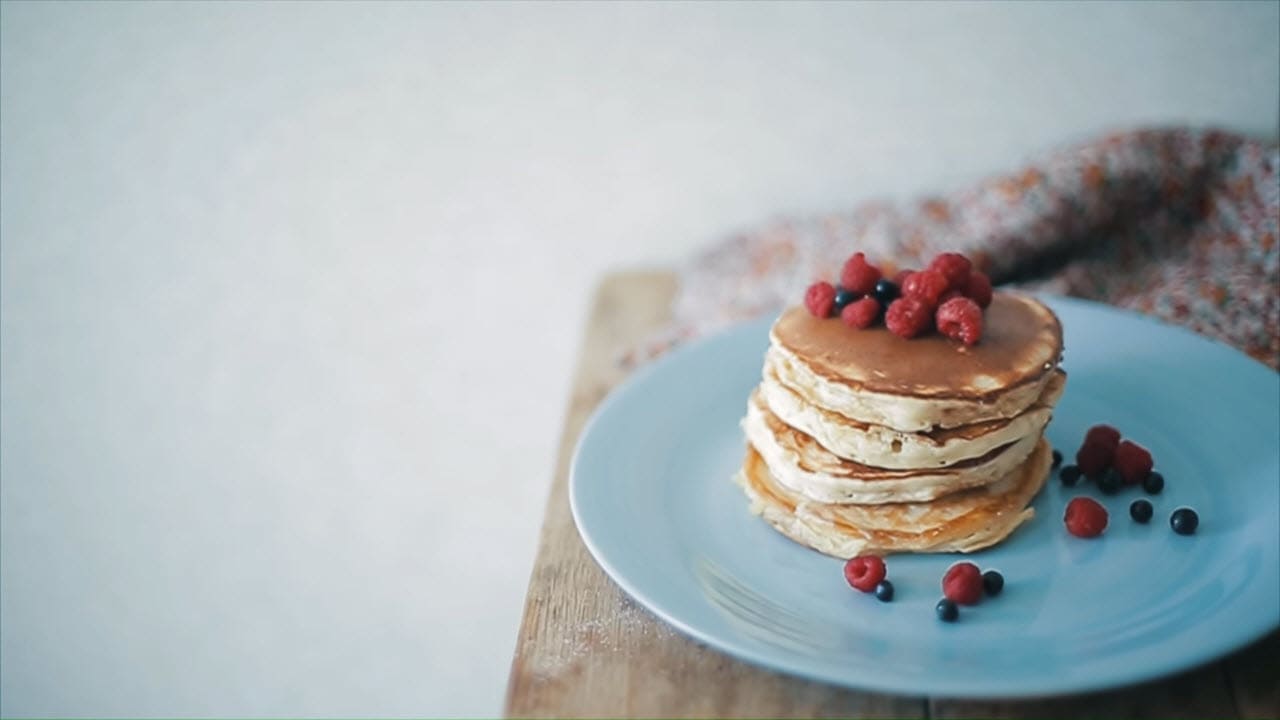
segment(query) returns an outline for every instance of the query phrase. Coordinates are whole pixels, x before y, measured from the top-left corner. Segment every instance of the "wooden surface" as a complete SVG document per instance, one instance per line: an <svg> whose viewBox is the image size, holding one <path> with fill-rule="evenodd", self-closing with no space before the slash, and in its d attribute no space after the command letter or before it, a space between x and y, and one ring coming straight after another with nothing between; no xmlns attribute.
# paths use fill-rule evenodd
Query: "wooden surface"
<svg viewBox="0 0 1280 720"><path fill-rule="evenodd" d="M894 696L840 689L754 668L682 636L632 602L600 570L582 544L571 517L567 497L567 475L574 444L590 412L625 375L615 362L618 354L663 323L676 283L670 272L610 274L601 283L586 330L511 671L505 710L508 717L708 717L1103 717L1164 718L1168 717L1263 718L1280 716L1280 634L1274 634L1231 657L1176 676L1130 688L1087 695L1018 702L970 701Z"/></svg>

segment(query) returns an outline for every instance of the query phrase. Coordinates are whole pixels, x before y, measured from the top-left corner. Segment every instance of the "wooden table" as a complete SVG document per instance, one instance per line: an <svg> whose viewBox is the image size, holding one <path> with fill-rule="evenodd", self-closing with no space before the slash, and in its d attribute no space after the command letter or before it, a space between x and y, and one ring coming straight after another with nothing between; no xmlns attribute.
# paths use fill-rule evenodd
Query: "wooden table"
<svg viewBox="0 0 1280 720"><path fill-rule="evenodd" d="M585 335L510 676L505 712L512 717L630 716L651 717L701 716L834 717L1170 717L1259 718L1280 716L1280 633L1276 633L1227 658L1166 679L1124 689L1087 695L1013 702L894 696L844 689L794 678L750 666L680 635L631 600L597 566L578 537L567 502L567 475L574 443L591 411L625 375L615 362L620 352L665 322L675 286L674 274L663 272L634 272L609 275L600 285Z"/></svg>

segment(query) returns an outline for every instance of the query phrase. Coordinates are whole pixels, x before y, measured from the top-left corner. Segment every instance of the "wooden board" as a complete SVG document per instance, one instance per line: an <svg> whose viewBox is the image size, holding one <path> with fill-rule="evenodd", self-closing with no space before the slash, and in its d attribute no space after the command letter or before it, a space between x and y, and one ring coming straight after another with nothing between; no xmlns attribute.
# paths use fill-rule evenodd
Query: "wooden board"
<svg viewBox="0 0 1280 720"><path fill-rule="evenodd" d="M1273 635L1230 658L1174 677L1122 690L1072 697L1020 702L969 701L893 696L848 690L772 673L740 662L682 636L630 600L600 570L582 544L571 517L567 497L567 475L574 444L590 412L625 375L616 362L618 355L665 322L675 287L675 276L666 272L635 272L610 275L601 282L586 330L510 675L505 712L508 717L961 717L1280 717L1280 635Z"/></svg>

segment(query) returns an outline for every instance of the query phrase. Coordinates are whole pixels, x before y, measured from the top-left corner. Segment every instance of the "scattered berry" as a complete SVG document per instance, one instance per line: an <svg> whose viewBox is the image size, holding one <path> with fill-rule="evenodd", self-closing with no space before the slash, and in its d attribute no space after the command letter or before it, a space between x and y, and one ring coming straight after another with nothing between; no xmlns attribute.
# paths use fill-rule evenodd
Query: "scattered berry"
<svg viewBox="0 0 1280 720"><path fill-rule="evenodd" d="M1149 451L1143 447L1128 440L1123 440L1116 448L1113 460L1113 465L1122 478L1125 484L1130 485L1141 483L1151 471L1154 465L1152 457Z"/></svg>
<svg viewBox="0 0 1280 720"><path fill-rule="evenodd" d="M872 294L883 306L887 306L891 302L899 297L900 293L899 287L891 280L882 278L876 284Z"/></svg>
<svg viewBox="0 0 1280 720"><path fill-rule="evenodd" d="M939 619L944 622L953 622L957 620L959 616L959 611L957 605L949 599L944 598L936 604L936 613Z"/></svg>
<svg viewBox="0 0 1280 720"><path fill-rule="evenodd" d="M940 296L938 302L939 306L955 298L961 298L966 297L960 291L954 290L948 290Z"/></svg>
<svg viewBox="0 0 1280 720"><path fill-rule="evenodd" d="M1198 516L1196 512L1190 508L1183 507L1175 510L1171 515L1170 522L1172 529L1177 533L1183 535L1189 535L1194 534L1198 526Z"/></svg>
<svg viewBox="0 0 1280 720"><path fill-rule="evenodd" d="M1139 499L1132 502L1129 509L1130 514L1133 520L1142 524L1146 524L1153 517L1153 507L1151 503L1144 499Z"/></svg>
<svg viewBox="0 0 1280 720"><path fill-rule="evenodd" d="M1052 452L1052 462L1051 467L1056 468L1060 466L1063 460L1062 453L1055 448Z"/></svg>
<svg viewBox="0 0 1280 720"><path fill-rule="evenodd" d="M876 585L874 591L876 598L883 602L890 602L894 596L894 587L890 580L883 580Z"/></svg>
<svg viewBox="0 0 1280 720"><path fill-rule="evenodd" d="M863 592L872 592L881 581L885 579L886 571L885 564L881 558L874 556L860 556L852 558L846 562L844 569L844 575L850 586Z"/></svg>
<svg viewBox="0 0 1280 720"><path fill-rule="evenodd" d="M881 305L874 297L866 296L843 308L840 315L841 319L846 325L856 328L867 328L874 324L880 314Z"/></svg>
<svg viewBox="0 0 1280 720"><path fill-rule="evenodd" d="M841 286L837 286L834 301L834 313L838 315L842 312L844 308L856 300L858 296L851 291L846 289Z"/></svg>
<svg viewBox="0 0 1280 720"><path fill-rule="evenodd" d="M1060 472L1060 478L1063 485L1068 487L1072 487L1076 485L1081 476L1081 472L1079 467L1075 465L1067 465L1062 468Z"/></svg>
<svg viewBox="0 0 1280 720"><path fill-rule="evenodd" d="M1157 495L1161 493L1164 487L1165 483L1164 479L1161 473L1153 471L1149 473L1143 481L1143 488L1146 493L1153 495Z"/></svg>
<svg viewBox="0 0 1280 720"><path fill-rule="evenodd" d="M960 340L966 345L974 345L981 339L983 324L982 311L975 302L962 296L947 301L938 308L936 315L936 325L940 333L950 338Z"/></svg>
<svg viewBox="0 0 1280 720"><path fill-rule="evenodd" d="M911 274L903 283L901 287L903 296L911 296L919 298L932 307L936 307L942 294L948 290L948 282L942 274L933 270L924 270Z"/></svg>
<svg viewBox="0 0 1280 720"><path fill-rule="evenodd" d="M967 257L958 253L941 253L931 262L928 269L938 272L947 280L949 288L958 291L963 291L967 288L972 269L972 263Z"/></svg>
<svg viewBox="0 0 1280 720"><path fill-rule="evenodd" d="M1106 469L1111 466L1115 451L1120 441L1120 433L1108 425L1096 425L1088 431L1081 447L1076 456L1077 464L1085 475L1096 478Z"/></svg>
<svg viewBox="0 0 1280 720"><path fill-rule="evenodd" d="M1107 468L1097 479L1097 485L1100 491L1106 495L1113 495L1119 492L1123 483L1123 479L1114 468Z"/></svg>
<svg viewBox="0 0 1280 720"><path fill-rule="evenodd" d="M901 293L901 288L908 277L917 271L910 269L901 269L892 277L892 282L899 287Z"/></svg>
<svg viewBox="0 0 1280 720"><path fill-rule="evenodd" d="M835 303L836 290L829 282L821 281L810 285L805 294L804 303L807 309L816 317L825 318L830 316Z"/></svg>
<svg viewBox="0 0 1280 720"><path fill-rule="evenodd" d="M1118 446L1121 440L1121 434L1117 429L1109 425L1103 424L1098 424L1090 428L1086 433L1084 444L1097 444L1114 449Z"/></svg>
<svg viewBox="0 0 1280 720"><path fill-rule="evenodd" d="M945 598L959 604L970 605L978 603L981 598L983 589L983 582L981 573L978 567L970 562L961 562L950 567L942 579L942 586Z"/></svg>
<svg viewBox="0 0 1280 720"><path fill-rule="evenodd" d="M983 588L986 594L993 597L1001 593L1004 586L1004 578L999 572L992 570L988 570L982 574L982 580Z"/></svg>
<svg viewBox="0 0 1280 720"><path fill-rule="evenodd" d="M881 277L880 270L866 261L865 253L857 252L852 255L843 266L841 274L841 285L854 293L861 295L871 294Z"/></svg>
<svg viewBox="0 0 1280 720"><path fill-rule="evenodd" d="M932 324L933 314L928 304L916 297L906 296L893 301L886 310L885 321L886 327L895 334L904 338L912 338L927 331Z"/></svg>
<svg viewBox="0 0 1280 720"><path fill-rule="evenodd" d="M970 275L965 292L966 295L972 299L982 308L986 308L991 304L993 297L993 291L991 281L987 275L978 271L973 271Z"/></svg>
<svg viewBox="0 0 1280 720"><path fill-rule="evenodd" d="M1108 521L1108 514L1105 508L1093 499L1085 497L1075 497L1068 503L1064 516L1064 521L1068 531L1075 536L1083 538L1091 538L1100 535L1106 528Z"/></svg>

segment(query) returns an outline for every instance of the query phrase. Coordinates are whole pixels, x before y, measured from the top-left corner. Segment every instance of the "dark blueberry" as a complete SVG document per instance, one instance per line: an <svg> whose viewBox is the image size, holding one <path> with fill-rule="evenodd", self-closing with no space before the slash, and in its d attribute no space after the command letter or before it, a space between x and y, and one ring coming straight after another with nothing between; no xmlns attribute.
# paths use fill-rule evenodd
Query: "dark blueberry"
<svg viewBox="0 0 1280 720"><path fill-rule="evenodd" d="M1143 488L1148 494L1157 495L1161 493L1164 487L1164 477L1158 472L1151 471L1143 481Z"/></svg>
<svg viewBox="0 0 1280 720"><path fill-rule="evenodd" d="M936 612L939 619L945 622L953 622L958 619L959 614L958 607L954 602L948 599L944 598L937 603L936 608Z"/></svg>
<svg viewBox="0 0 1280 720"><path fill-rule="evenodd" d="M1081 473L1077 465L1065 465L1060 471L1060 478L1063 485L1069 487L1074 487L1081 477Z"/></svg>
<svg viewBox="0 0 1280 720"><path fill-rule="evenodd" d="M1052 452L1052 463L1051 467L1056 468L1062 464L1063 458L1062 453L1055 449Z"/></svg>
<svg viewBox="0 0 1280 720"><path fill-rule="evenodd" d="M985 593L989 596L994 596L998 595L1002 592L1004 585L1004 578L999 572L992 570L988 570L982 574L982 580Z"/></svg>
<svg viewBox="0 0 1280 720"><path fill-rule="evenodd" d="M1170 520L1171 527L1177 534L1188 535L1194 534L1198 526L1198 516L1196 512L1189 508L1183 507L1175 510L1172 514Z"/></svg>
<svg viewBox="0 0 1280 720"><path fill-rule="evenodd" d="M1145 524L1153 517L1153 507L1150 502L1144 499L1139 499L1132 502L1129 509L1130 514L1133 520L1141 524Z"/></svg>
<svg viewBox="0 0 1280 720"><path fill-rule="evenodd" d="M872 295L880 302L882 306L886 306L900 295L900 291L897 285L889 279L880 279L875 286Z"/></svg>
<svg viewBox="0 0 1280 720"><path fill-rule="evenodd" d="M1114 495L1120 490L1123 481L1119 473L1113 468L1103 472L1097 480L1097 484L1100 491L1106 495Z"/></svg>
<svg viewBox="0 0 1280 720"><path fill-rule="evenodd" d="M883 580L874 588L875 595L881 602L889 602L893 599L894 593L894 586L889 580Z"/></svg>
<svg viewBox="0 0 1280 720"><path fill-rule="evenodd" d="M848 305L855 301L858 296L854 293L841 287L837 286L837 290L834 301L834 313L837 315Z"/></svg>

